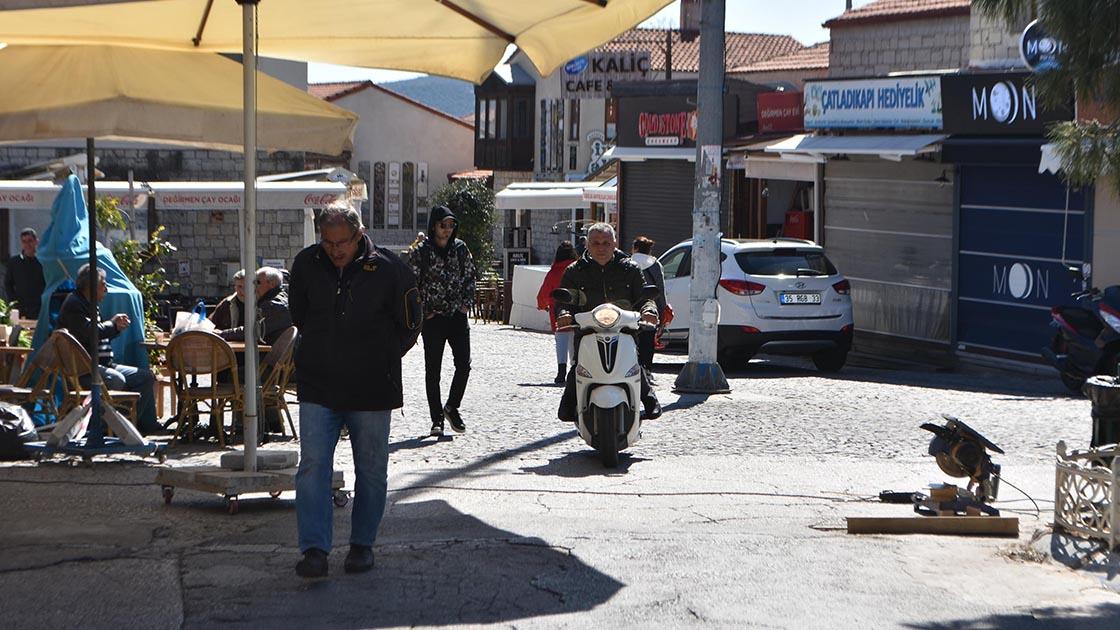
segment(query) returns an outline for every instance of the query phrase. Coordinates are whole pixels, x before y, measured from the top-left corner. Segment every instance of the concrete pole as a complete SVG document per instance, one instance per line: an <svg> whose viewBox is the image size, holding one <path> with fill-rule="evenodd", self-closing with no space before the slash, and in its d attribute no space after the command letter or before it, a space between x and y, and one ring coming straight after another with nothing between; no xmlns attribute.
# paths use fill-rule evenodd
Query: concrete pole
<svg viewBox="0 0 1120 630"><path fill-rule="evenodd" d="M694 198L691 281L690 286L689 359L676 380L675 390L687 393L723 393L731 391L725 376L717 361L717 327L719 319L719 305L715 297L720 274L720 217L721 195L725 34L725 0L701 0L700 59L697 99L697 131L696 186Z"/></svg>
<svg viewBox="0 0 1120 630"><path fill-rule="evenodd" d="M246 275L244 334L246 347L245 356L245 376L243 400L244 471L255 472L257 467L257 404L258 370L257 325L256 309L257 305L256 286L256 197L255 193L257 141L256 132L256 62L254 13L259 0L237 0L242 7L243 19L243 59L244 94L243 101L244 137L244 209L240 216L241 263Z"/></svg>

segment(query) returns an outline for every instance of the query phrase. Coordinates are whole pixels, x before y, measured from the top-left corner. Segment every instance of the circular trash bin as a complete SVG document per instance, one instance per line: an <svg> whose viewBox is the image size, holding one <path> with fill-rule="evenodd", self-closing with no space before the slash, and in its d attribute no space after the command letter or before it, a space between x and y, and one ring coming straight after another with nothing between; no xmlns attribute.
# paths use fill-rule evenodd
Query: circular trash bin
<svg viewBox="0 0 1120 630"><path fill-rule="evenodd" d="M1097 447L1102 445L1120 443L1120 381L1114 376L1097 375L1088 379L1083 387L1083 392L1092 402L1092 432L1091 447Z"/></svg>

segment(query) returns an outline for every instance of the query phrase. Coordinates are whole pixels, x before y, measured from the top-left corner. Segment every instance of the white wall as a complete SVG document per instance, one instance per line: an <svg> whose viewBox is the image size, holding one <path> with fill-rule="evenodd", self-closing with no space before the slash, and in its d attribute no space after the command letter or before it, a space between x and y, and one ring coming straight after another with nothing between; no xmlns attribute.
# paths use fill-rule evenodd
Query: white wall
<svg viewBox="0 0 1120 630"><path fill-rule="evenodd" d="M1120 284L1120 248L1116 247L1120 240L1120 200L1111 183L1102 178L1096 182L1093 215L1092 285L1100 288Z"/></svg>
<svg viewBox="0 0 1120 630"><path fill-rule="evenodd" d="M472 168L474 160L473 128L427 110L375 88L367 88L332 102L359 115L359 121L355 136L350 169L358 172L359 162L424 162L428 163L429 197L448 182L448 174ZM413 228L379 230L374 236L380 244L388 247L405 246L412 242L417 230Z"/></svg>

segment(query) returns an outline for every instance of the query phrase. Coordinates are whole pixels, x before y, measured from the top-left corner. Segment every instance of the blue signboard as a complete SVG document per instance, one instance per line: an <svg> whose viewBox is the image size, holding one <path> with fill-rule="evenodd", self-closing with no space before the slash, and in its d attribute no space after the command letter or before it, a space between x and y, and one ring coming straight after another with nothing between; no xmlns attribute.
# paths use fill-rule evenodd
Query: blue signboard
<svg viewBox="0 0 1120 630"><path fill-rule="evenodd" d="M1085 259L1086 197L1083 191L1070 190L1052 174L1039 175L1033 167L962 165L960 172L960 210L958 266L958 340L967 346L1002 351L1026 357L1037 357L1041 348L1049 343L1053 333L1048 326L1051 306L1072 303L1069 295L1081 286L1066 268L1071 265L1080 266Z"/></svg>

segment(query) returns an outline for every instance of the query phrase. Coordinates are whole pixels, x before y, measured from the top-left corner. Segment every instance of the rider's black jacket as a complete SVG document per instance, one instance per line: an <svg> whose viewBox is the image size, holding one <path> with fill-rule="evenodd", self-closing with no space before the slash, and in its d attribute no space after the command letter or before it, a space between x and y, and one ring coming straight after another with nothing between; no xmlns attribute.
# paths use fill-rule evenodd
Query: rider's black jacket
<svg viewBox="0 0 1120 630"><path fill-rule="evenodd" d="M641 269L631 258L621 251L616 250L612 260L605 265L601 265L592 258L588 250L579 259L565 270L560 283L561 288L580 290L586 295L586 302L583 306L571 305L557 305L557 316L570 315L591 310L606 302L616 303L621 307L638 311L643 315L648 314L657 315L657 308L653 300L643 297L642 291L645 280Z"/></svg>

